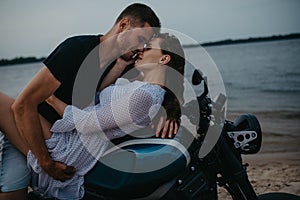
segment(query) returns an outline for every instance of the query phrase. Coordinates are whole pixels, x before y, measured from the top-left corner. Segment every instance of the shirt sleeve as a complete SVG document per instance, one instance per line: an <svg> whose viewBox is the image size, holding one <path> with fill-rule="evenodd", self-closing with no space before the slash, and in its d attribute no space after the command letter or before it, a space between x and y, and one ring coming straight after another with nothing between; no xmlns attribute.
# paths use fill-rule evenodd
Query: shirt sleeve
<svg viewBox="0 0 300 200"><path fill-rule="evenodd" d="M63 118L55 123L51 129L52 132L61 132L70 131L74 129L78 131L83 134L89 134L95 132L102 131L104 132L116 128L126 128L128 134L128 130L133 131L146 126L149 125L161 106L162 101L164 93L163 91L160 96L162 97L159 101L155 101L152 94L146 90L142 89L138 89L128 94L121 99L102 106L98 104L92 107L94 109L87 109L83 110L79 109L74 106L67 106L64 113Z"/></svg>
<svg viewBox="0 0 300 200"><path fill-rule="evenodd" d="M48 69L49 69L56 79L62 82L68 77L70 77L70 74L76 73L77 69L75 68L79 67L81 62L82 62L81 57L81 52L82 46L81 42L77 39L76 38L78 37L72 37L67 39L60 44L56 48L43 62Z"/></svg>

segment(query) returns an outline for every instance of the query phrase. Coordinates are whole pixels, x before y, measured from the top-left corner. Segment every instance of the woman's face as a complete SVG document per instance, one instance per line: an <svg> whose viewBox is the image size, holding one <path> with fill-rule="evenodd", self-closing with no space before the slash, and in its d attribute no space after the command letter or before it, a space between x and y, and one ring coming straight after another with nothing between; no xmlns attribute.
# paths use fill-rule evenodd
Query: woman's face
<svg viewBox="0 0 300 200"><path fill-rule="evenodd" d="M139 70L148 69L146 68L157 66L155 65L159 64L161 59L163 55L161 51L160 45L159 43L161 39L160 38L156 38L149 42L149 44L144 48L143 52L140 52L138 58L135 63L135 67Z"/></svg>

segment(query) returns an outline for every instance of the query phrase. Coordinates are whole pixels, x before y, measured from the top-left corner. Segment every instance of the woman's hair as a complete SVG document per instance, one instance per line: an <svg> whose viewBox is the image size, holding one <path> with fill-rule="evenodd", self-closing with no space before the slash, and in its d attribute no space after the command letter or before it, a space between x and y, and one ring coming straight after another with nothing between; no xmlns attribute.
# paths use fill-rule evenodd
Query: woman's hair
<svg viewBox="0 0 300 200"><path fill-rule="evenodd" d="M122 19L125 17L129 17L131 20L133 25L143 27L147 22L152 27L156 27L154 30L155 33L158 33L160 28L161 28L161 23L159 19L153 10L148 6L144 4L138 3L134 3L125 8L120 14L117 19L115 23L117 23Z"/></svg>
<svg viewBox="0 0 300 200"><path fill-rule="evenodd" d="M168 119L173 119L180 120L181 114L181 106L184 102L183 96L184 86L184 79L185 59L184 52L181 44L178 38L173 35L166 33L160 33L153 36L156 38L160 38L160 46L162 54L166 54L170 55L171 59L166 65L168 66L166 70L166 77L165 86L166 92L163 103L163 107L165 108L167 113Z"/></svg>

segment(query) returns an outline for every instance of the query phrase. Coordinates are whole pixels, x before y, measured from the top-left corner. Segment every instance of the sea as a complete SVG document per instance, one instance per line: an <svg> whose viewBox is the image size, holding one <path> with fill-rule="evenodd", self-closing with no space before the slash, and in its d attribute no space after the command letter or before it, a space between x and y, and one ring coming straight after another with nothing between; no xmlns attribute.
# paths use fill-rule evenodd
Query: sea
<svg viewBox="0 0 300 200"><path fill-rule="evenodd" d="M197 53L205 51L220 74L220 79L224 84L224 88L227 99L227 111L240 111L253 112L276 111L291 111L300 112L300 39L293 39L291 40L284 40L246 43L204 47L194 47L185 49L189 57L201 57ZM5 93L15 98L25 86L42 67L43 63L30 63L28 64L22 64L0 67L0 91ZM202 66L201 59L196 60L196 65ZM191 72L186 72L187 76L191 77ZM190 96L189 92L185 95Z"/></svg>

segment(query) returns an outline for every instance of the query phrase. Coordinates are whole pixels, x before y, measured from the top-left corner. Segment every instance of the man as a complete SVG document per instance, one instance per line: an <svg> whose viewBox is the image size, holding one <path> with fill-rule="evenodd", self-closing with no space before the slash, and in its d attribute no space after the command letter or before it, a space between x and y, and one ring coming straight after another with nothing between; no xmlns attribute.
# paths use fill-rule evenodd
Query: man
<svg viewBox="0 0 300 200"><path fill-rule="evenodd" d="M132 63L131 57L146 44L160 27L160 22L158 18L151 8L143 4L132 4L127 7L119 16L111 29L107 33L102 36L80 36L69 38L59 45L49 56L44 62L45 66L40 70L24 89L12 105L15 121L19 131L26 140L32 152L38 160L40 166L52 177L59 180L64 181L72 177L75 171L73 167L52 160L45 145L44 138L42 131L44 127L41 126L39 113L49 121L49 126L56 121L59 117L51 107L44 102L47 98L53 94L67 104L73 104L74 99L73 94L75 89L73 88L77 80L76 76L81 72L82 68L103 69L114 60L118 58L114 67L107 73L105 77L98 86L98 88L103 88L116 80L121 74L127 65ZM90 55L94 61L83 64ZM15 146L19 141L15 141L14 138L8 138ZM85 77L78 83L82 83L91 78ZM87 84L83 87L88 87L95 91L96 88Z"/></svg>

